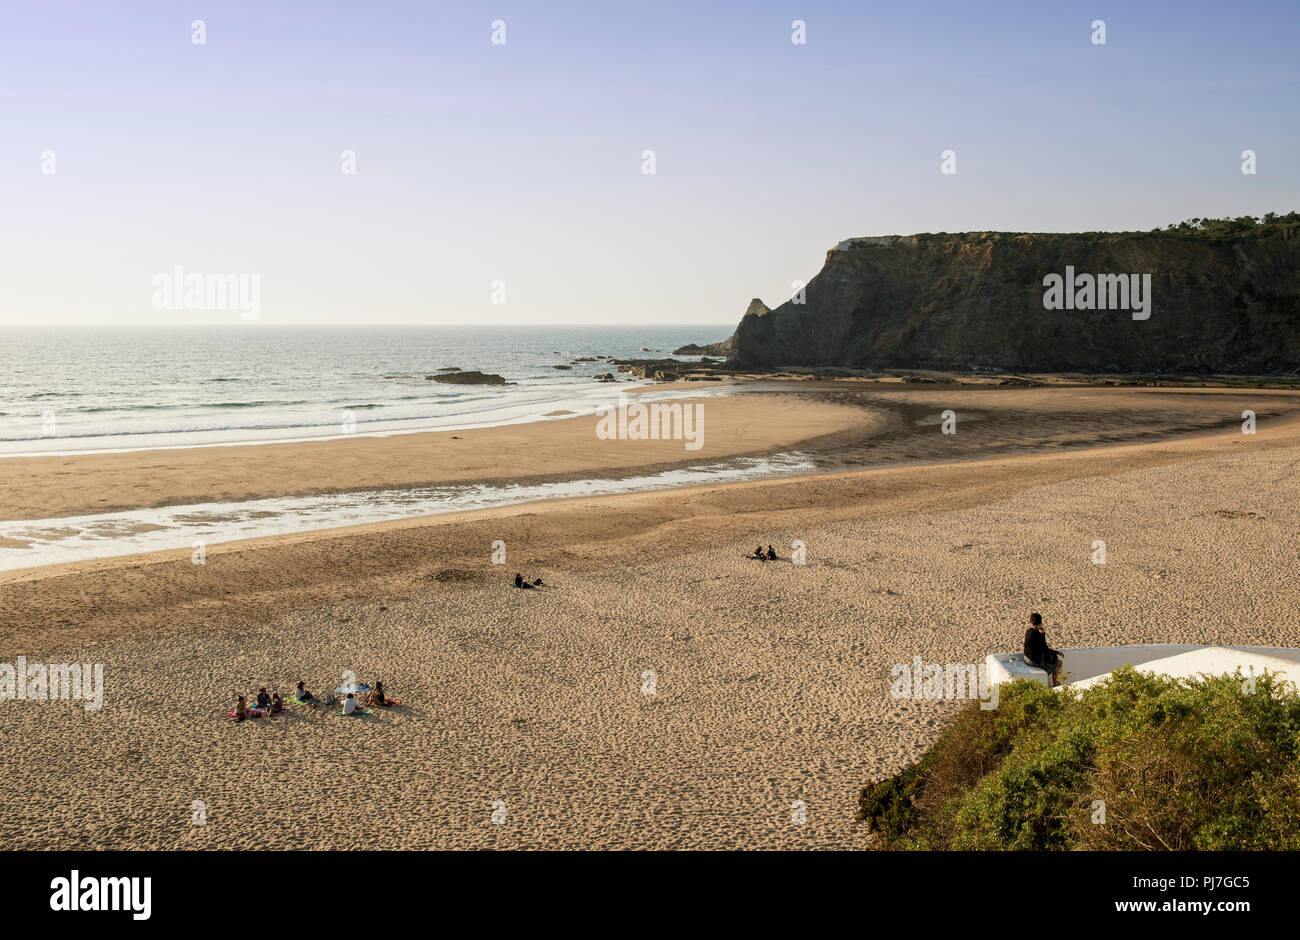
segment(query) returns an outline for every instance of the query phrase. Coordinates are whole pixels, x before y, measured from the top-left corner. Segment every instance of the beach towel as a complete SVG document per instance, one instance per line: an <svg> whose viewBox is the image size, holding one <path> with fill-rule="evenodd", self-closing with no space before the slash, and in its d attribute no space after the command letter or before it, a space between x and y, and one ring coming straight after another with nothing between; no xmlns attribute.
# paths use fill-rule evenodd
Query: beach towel
<svg viewBox="0 0 1300 940"><path fill-rule="evenodd" d="M372 714L368 709L359 707L350 716L342 711L335 713L341 717L352 717Z"/></svg>

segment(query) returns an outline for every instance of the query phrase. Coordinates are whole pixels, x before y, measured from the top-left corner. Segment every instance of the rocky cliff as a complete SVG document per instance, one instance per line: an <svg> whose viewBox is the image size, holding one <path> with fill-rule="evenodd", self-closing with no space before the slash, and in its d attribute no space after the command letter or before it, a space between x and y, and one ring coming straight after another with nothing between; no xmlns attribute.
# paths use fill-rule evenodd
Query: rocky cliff
<svg viewBox="0 0 1300 940"><path fill-rule="evenodd" d="M807 285L805 293L771 310L751 304L734 335L730 364L740 368L808 366L1058 372L1201 372L1246 373L1290 372L1300 368L1300 239L1297 227L1283 224L1222 237L1187 232L1048 234L978 233L850 238L828 252L823 268ZM1074 282L1053 295L1044 281L1054 274ZM1120 287L1132 287L1135 296L1120 297ZM1110 294L1100 298L1104 282L1109 282ZM1140 298L1144 283L1149 285L1150 297ZM1136 310L1138 299L1150 305L1145 311Z"/></svg>

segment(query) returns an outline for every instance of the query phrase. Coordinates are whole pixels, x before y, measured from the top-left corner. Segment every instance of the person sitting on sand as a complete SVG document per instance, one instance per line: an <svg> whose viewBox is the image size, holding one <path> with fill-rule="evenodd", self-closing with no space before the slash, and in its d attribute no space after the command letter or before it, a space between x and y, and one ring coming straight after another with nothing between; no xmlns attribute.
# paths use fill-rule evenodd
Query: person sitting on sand
<svg viewBox="0 0 1300 940"><path fill-rule="evenodd" d="M278 693L273 693L270 702L270 714L277 714L283 712L283 702Z"/></svg>
<svg viewBox="0 0 1300 940"><path fill-rule="evenodd" d="M244 721L249 717L244 695L238 695L237 702L234 711L235 721Z"/></svg>
<svg viewBox="0 0 1300 940"><path fill-rule="evenodd" d="M297 685L295 693L295 699L301 703L311 704L315 702L315 697L309 691L305 689L305 681L300 681Z"/></svg>
<svg viewBox="0 0 1300 940"><path fill-rule="evenodd" d="M770 543L767 549L767 560L778 560L778 557L772 545Z"/></svg>
<svg viewBox="0 0 1300 940"><path fill-rule="evenodd" d="M367 697L366 704L371 706L388 707L391 703L384 693L382 682L376 681L374 689L368 693Z"/></svg>
<svg viewBox="0 0 1300 940"><path fill-rule="evenodd" d="M764 562L766 559L761 543L755 550L751 557Z"/></svg>
<svg viewBox="0 0 1300 940"><path fill-rule="evenodd" d="M271 699L265 687L260 687L256 697L257 707L260 708L268 708L271 703Z"/></svg>
<svg viewBox="0 0 1300 940"><path fill-rule="evenodd" d="M343 704L343 715L353 715L357 710L357 703L353 693L348 693Z"/></svg>
<svg viewBox="0 0 1300 940"><path fill-rule="evenodd" d="M1044 670L1050 674L1053 686L1060 685L1060 677L1064 656L1057 650L1052 649L1047 645L1045 633L1041 627L1042 619L1040 614L1033 612L1030 616L1030 626L1025 635L1024 646L1024 658L1028 664Z"/></svg>
<svg viewBox="0 0 1300 940"><path fill-rule="evenodd" d="M526 589L530 589L534 586L524 579L520 573L516 573L515 577L514 586L517 588Z"/></svg>

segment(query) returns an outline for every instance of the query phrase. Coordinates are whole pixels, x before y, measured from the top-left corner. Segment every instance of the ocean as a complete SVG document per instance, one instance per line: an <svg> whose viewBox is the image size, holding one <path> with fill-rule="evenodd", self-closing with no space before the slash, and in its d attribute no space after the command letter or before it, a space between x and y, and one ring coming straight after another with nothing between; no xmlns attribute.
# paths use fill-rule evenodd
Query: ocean
<svg viewBox="0 0 1300 940"><path fill-rule="evenodd" d="M620 387L595 381L595 375L618 370L602 360L572 362L579 357L670 357L671 350L690 342L714 342L729 334L732 326L524 327L266 327L255 324L206 328L9 328L0 330L0 455L125 450L332 437L341 435L458 428L539 420L555 410L591 414ZM500 374L513 385L501 386L443 385L424 378L445 366Z"/></svg>
<svg viewBox="0 0 1300 940"><path fill-rule="evenodd" d="M671 350L690 342L713 342L727 335L729 326L663 326L519 328L362 328L8 329L0 332L0 459L21 455L69 454L332 438L354 434L391 434L554 419L553 411L591 414L633 384L626 375L613 385L595 380L597 374L618 371L603 360L573 362L598 355L619 358L670 357ZM226 542L562 497L609 494L809 472L814 466L805 453L790 453L698 463L664 472L530 485L453 485L204 503L46 519L0 521L0 571ZM423 378L446 366L501 374L508 386L444 385ZM727 394L726 387L659 393L656 398Z"/></svg>

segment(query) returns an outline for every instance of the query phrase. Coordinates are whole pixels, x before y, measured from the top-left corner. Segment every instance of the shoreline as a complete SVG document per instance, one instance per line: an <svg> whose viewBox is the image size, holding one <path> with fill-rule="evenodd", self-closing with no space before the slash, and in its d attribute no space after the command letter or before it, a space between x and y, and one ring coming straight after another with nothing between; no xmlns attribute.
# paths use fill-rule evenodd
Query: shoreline
<svg viewBox="0 0 1300 940"><path fill-rule="evenodd" d="M486 430L477 435L430 432L393 439L365 437L304 445L265 445L213 461L203 450L0 462L0 509L26 508L29 516L0 522L0 575L99 560L122 559L292 535L315 535L368 525L436 518L492 508L523 509L550 501L681 490L694 486L822 476L881 467L916 468L1050 452L1064 455L1101 447L1191 439L1231 428L1243 403L1257 409L1266 426L1300 418L1300 394L1286 391L1203 389L1073 389L882 387L878 384L753 382L722 398L681 398L688 406L708 404L710 445L693 454L678 441L598 440L592 415ZM964 433L941 436L939 414L946 404L959 408ZM59 509L59 515L38 515L40 509ZM53 492L62 502L41 501Z"/></svg>
<svg viewBox="0 0 1300 940"><path fill-rule="evenodd" d="M252 443L235 447L135 451L74 456L11 457L0 460L0 521L25 521L163 507L469 483L485 485L550 483L592 476L644 474L740 456L762 456L788 450L805 441L873 425L878 419L861 409L795 397L759 401L751 397L730 394L711 397L681 397L680 403L704 406L708 417L699 450L687 450L682 440L599 440L594 414L458 431L441 430L285 444Z"/></svg>
<svg viewBox="0 0 1300 940"><path fill-rule="evenodd" d="M281 437L261 437L168 444L158 443L127 446L108 446L85 449L0 452L0 461L15 459L78 457L199 449L329 442L362 438L383 438L410 434L441 433L542 423L566 416L583 416L594 414L600 407L590 408L571 399L561 398L538 407L576 405L582 409L577 411L567 408L545 412L530 411L525 415L460 424L427 424L435 417L383 419L386 427L371 430L300 435ZM582 399L601 397L591 393L598 392L609 398L609 387L616 395L663 393L669 398L681 397L677 393L687 389L700 395L715 390L714 398L724 396L737 383L728 381L704 388L693 382L651 383L642 381L605 383L586 389L589 394ZM68 439L105 440L133 437L195 437L227 431L303 431L337 426L339 421L315 425L300 425L270 428L256 427L219 429L142 431L103 435L83 435ZM419 421L419 427L401 427ZM340 414L355 410L343 407Z"/></svg>

